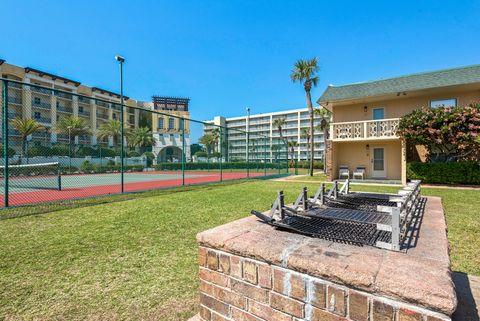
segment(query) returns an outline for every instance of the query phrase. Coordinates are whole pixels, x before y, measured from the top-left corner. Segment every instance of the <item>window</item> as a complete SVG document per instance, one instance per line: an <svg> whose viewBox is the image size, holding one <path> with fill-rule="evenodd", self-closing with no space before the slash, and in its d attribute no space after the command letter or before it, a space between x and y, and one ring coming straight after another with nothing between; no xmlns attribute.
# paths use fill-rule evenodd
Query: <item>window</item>
<svg viewBox="0 0 480 321"><path fill-rule="evenodd" d="M164 127L164 121L163 117L159 117L161 118L158 118L158 129L163 129Z"/></svg>
<svg viewBox="0 0 480 321"><path fill-rule="evenodd" d="M117 115L114 113L113 112L112 117L115 121L117 119Z"/></svg>
<svg viewBox="0 0 480 321"><path fill-rule="evenodd" d="M79 106L79 112L82 113L84 112L84 110L83 106Z"/></svg>
<svg viewBox="0 0 480 321"><path fill-rule="evenodd" d="M39 112L34 112L34 118L36 119L40 119L41 117L41 113Z"/></svg>
<svg viewBox="0 0 480 321"><path fill-rule="evenodd" d="M433 108L452 107L456 107L457 105L457 99L455 98L450 98L452 99L433 100L430 103L430 107Z"/></svg>
<svg viewBox="0 0 480 321"><path fill-rule="evenodd" d="M175 119L173 118L169 118L169 129L174 129L175 125Z"/></svg>
<svg viewBox="0 0 480 321"><path fill-rule="evenodd" d="M36 104L40 104L41 103L41 99L38 97L34 97L34 103Z"/></svg>

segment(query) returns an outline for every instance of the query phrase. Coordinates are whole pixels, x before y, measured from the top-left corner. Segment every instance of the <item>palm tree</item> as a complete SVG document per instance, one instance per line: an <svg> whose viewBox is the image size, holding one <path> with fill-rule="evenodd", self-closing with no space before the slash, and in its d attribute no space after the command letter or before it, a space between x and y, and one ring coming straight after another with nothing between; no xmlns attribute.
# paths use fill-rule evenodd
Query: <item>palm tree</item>
<svg viewBox="0 0 480 321"><path fill-rule="evenodd" d="M85 119L77 116L69 116L60 119L56 126L55 130L56 132L64 135L68 135L69 139L70 147L70 152L75 141L75 137L89 134L90 130Z"/></svg>
<svg viewBox="0 0 480 321"><path fill-rule="evenodd" d="M220 137L220 128L214 128L211 132L211 133L213 137L214 142L213 147L213 152L216 152L217 146L218 148L218 144Z"/></svg>
<svg viewBox="0 0 480 321"><path fill-rule="evenodd" d="M291 153L291 160L293 161L295 158L295 153L294 148L298 146L298 142L293 140L288 142L288 146Z"/></svg>
<svg viewBox="0 0 480 321"><path fill-rule="evenodd" d="M310 129L309 137L310 143L310 161L309 172L310 176L313 176L314 150L314 145L313 141L314 135L314 115L312 102L310 93L312 86L317 86L319 78L316 74L319 70L318 61L316 57L305 60L301 59L296 62L293 69L290 77L293 82L298 82L303 83L304 89L306 93L307 106L309 111Z"/></svg>
<svg viewBox="0 0 480 321"><path fill-rule="evenodd" d="M209 158L211 149L216 143L216 139L214 135L211 133L207 133L200 137L199 142L206 147L207 154L207 158Z"/></svg>
<svg viewBox="0 0 480 321"><path fill-rule="evenodd" d="M99 128L98 137L101 139L107 139L112 136L113 142L113 146L117 148L118 141L121 136L122 126L120 120L114 119L110 119L102 124Z"/></svg>
<svg viewBox="0 0 480 321"><path fill-rule="evenodd" d="M148 127L139 127L130 131L128 135L128 143L130 147L139 147L141 148L153 146L156 144L156 141L152 134L152 133Z"/></svg>
<svg viewBox="0 0 480 321"><path fill-rule="evenodd" d="M44 129L44 127L34 120L32 119L24 119L16 117L12 122L13 127L19 132L22 138L22 145L21 156L22 158L25 153L26 155L27 137L36 132Z"/></svg>
<svg viewBox="0 0 480 321"><path fill-rule="evenodd" d="M322 108L315 109L314 113L320 117L320 124L316 126L316 129L323 132L324 144L323 165L323 171L326 175L327 172L326 163L327 148L326 144L329 137L329 125L331 117L331 112L329 111L325 108L321 107Z"/></svg>
<svg viewBox="0 0 480 321"><path fill-rule="evenodd" d="M309 158L310 152L310 132L309 128L302 128L301 131L301 138L305 138L306 139L307 149L307 159Z"/></svg>

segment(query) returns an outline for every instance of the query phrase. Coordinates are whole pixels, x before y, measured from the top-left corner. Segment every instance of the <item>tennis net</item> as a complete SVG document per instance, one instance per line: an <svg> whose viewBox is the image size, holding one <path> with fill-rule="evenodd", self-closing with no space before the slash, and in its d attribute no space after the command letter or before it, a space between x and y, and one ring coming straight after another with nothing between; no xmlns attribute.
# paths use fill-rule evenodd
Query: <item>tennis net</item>
<svg viewBox="0 0 480 321"><path fill-rule="evenodd" d="M57 162L52 162L50 163L29 164L19 165L8 165L8 186L13 188L57 190L61 190L61 177L60 164ZM5 178L5 166L0 166L0 186L4 189L7 180Z"/></svg>

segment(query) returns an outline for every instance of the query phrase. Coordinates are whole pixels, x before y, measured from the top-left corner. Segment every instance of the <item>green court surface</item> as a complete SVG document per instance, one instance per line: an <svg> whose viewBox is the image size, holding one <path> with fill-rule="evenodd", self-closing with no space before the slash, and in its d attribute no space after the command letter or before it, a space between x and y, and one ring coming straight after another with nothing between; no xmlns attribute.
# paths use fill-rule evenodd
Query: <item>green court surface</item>
<svg viewBox="0 0 480 321"><path fill-rule="evenodd" d="M121 173L107 173L103 174L83 174L61 175L61 190L68 189L83 188L93 186L113 185L120 184L121 180ZM31 192L42 190L59 190L58 176L46 176L14 178L9 180L9 194ZM124 173L125 184L158 181L183 179L181 173L142 172L140 173ZM208 176L209 173L192 174L185 174L185 179ZM3 183L0 189L0 194L3 194Z"/></svg>

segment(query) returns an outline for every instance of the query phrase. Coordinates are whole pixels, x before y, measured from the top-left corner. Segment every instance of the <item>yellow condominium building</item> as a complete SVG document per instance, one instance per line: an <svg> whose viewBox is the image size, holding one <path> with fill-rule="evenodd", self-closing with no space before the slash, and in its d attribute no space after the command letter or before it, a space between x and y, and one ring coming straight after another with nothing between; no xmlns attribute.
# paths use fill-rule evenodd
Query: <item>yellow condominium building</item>
<svg viewBox="0 0 480 321"><path fill-rule="evenodd" d="M75 143L79 146L110 146L114 143L112 139L101 139L97 136L100 126L109 120L121 119L120 94L100 88L86 86L77 81L33 68L16 66L0 59L0 77L9 80L8 85L8 118L34 119L46 129L43 131L37 132L28 137L28 141L35 145L56 144L69 144L69 135L57 134L54 129L60 119L67 116L77 116L85 119L91 134L83 137L75 137ZM153 101L147 102L132 99L124 96L124 110L125 128L137 128L141 126L147 126L151 128L157 143L152 150L160 160L167 160L166 154L178 155L178 139L164 139L164 136L177 138L179 136L180 120L174 116L189 118L188 99L153 96ZM22 144L20 134L9 125L10 146L18 150ZM187 127L185 133L188 139L189 131ZM189 149L185 152L189 155Z"/></svg>
<svg viewBox="0 0 480 321"><path fill-rule="evenodd" d="M422 159L425 155L422 146L407 146L397 134L400 117L416 109L423 107L435 108L442 106L464 106L480 99L480 65L413 74L398 77L338 86L330 85L318 100L319 104L333 113L327 150L327 169L330 180L348 177L352 178L395 181L406 183L406 159ZM353 177L354 172L364 174Z"/></svg>

